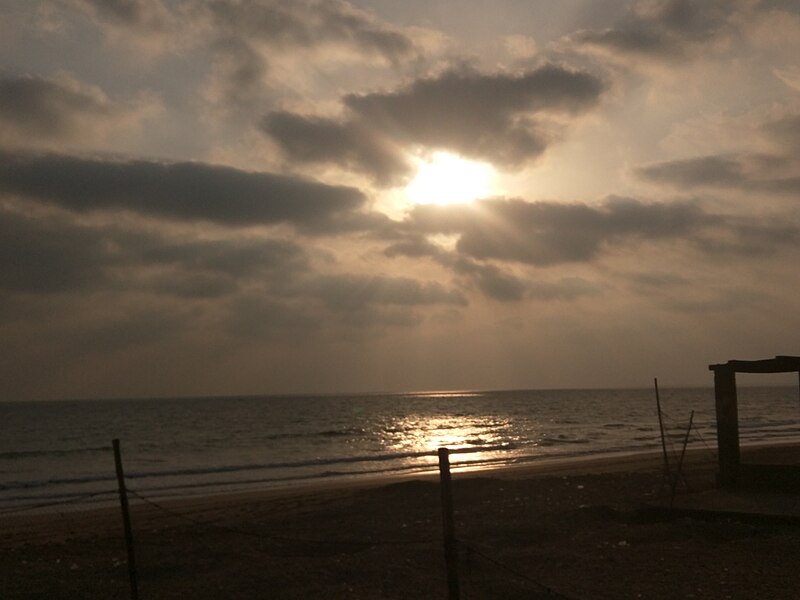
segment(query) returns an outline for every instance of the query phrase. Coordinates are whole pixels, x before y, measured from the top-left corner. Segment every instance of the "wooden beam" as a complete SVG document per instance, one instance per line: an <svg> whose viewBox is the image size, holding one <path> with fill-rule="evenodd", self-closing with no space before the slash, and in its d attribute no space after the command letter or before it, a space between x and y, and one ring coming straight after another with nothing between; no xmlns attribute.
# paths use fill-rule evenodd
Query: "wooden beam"
<svg viewBox="0 0 800 600"><path fill-rule="evenodd" d="M759 360L730 360L726 363L720 364L709 365L709 370L713 371L724 370L730 370L736 373L775 373L800 372L800 357L790 356L776 356L775 358Z"/></svg>

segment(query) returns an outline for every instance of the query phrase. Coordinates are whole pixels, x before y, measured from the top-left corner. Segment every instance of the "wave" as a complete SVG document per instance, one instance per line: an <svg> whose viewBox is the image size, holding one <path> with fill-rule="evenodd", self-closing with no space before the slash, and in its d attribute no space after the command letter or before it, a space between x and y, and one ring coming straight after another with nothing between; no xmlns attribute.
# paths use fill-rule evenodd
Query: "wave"
<svg viewBox="0 0 800 600"><path fill-rule="evenodd" d="M305 460L194 467L175 469L136 471L125 472L126 479L131 480L170 477L203 476L264 470L296 469L353 463L375 463L437 456L437 451L414 451L342 457L317 458ZM88 474L76 476L23 481L10 481L0 484L0 491L38 488L59 485L79 485L117 480L115 474ZM463 454L504 451L515 449L513 443L489 446L477 446L451 449L450 454Z"/></svg>
<svg viewBox="0 0 800 600"><path fill-rule="evenodd" d="M108 446L60 449L42 449L0 452L0 460L16 460L25 458L48 457L61 457L75 455L82 455L99 453L104 452L111 452L112 448L109 444Z"/></svg>

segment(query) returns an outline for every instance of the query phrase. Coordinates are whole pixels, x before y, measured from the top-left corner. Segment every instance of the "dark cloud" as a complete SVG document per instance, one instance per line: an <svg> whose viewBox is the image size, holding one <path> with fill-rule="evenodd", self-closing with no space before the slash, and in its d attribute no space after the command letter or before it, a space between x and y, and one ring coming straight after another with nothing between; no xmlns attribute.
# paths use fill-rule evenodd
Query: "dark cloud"
<svg viewBox="0 0 800 600"><path fill-rule="evenodd" d="M136 114L139 109L135 104L120 104L109 100L103 92L97 88L66 79L56 80L30 76L7 76L0 79L0 139L17 142L28 142L34 139L55 140L80 137L91 137L95 129Z"/></svg>
<svg viewBox="0 0 800 600"><path fill-rule="evenodd" d="M154 274L147 274L134 281L122 278L117 285L148 289L158 293L190 298L214 298L233 294L244 288L255 285L271 290L284 286L295 277L310 270L308 258L300 247L289 241L257 238L245 239L197 240L179 241L150 236L135 243L130 239L127 247L119 246L117 261L127 267L158 267Z"/></svg>
<svg viewBox="0 0 800 600"><path fill-rule="evenodd" d="M798 4L796 0L760 0L756 5L759 10L764 10L769 11L774 10L793 13L800 14L800 4Z"/></svg>
<svg viewBox="0 0 800 600"><path fill-rule="evenodd" d="M290 158L304 162L329 162L348 165L371 174L380 182L392 181L407 174L409 166L394 148L448 149L465 156L490 161L506 168L515 168L540 155L551 139L539 122L554 113L578 114L596 105L606 84L591 74L552 65L547 65L524 74L484 74L469 70L451 70L435 78L418 80L406 88L394 92L344 96L343 101L351 116L343 121L310 118L284 113L271 113L262 122L262 129L273 138Z"/></svg>
<svg viewBox="0 0 800 600"><path fill-rule="evenodd" d="M336 274L315 271L304 249L293 241L238 235L220 239L206 239L185 234L181 237L151 228L141 229L112 225L92 225L71 219L61 211L34 216L8 210L0 210L0 304L19 296L31 298L69 298L71 313L81 312L78 307L99 297L111 298L110 313L87 328L70 343L109 351L152 343L168 332L182 329L185 324L207 318L236 336L271 339L335 329L342 325L364 328L412 326L421 322L420 308L447 306L461 307L467 304L465 294L435 281L421 281L408 277L380 275ZM163 305L168 314L160 318L157 311L142 311L135 307ZM170 307L180 306L180 311L170 314Z"/></svg>
<svg viewBox="0 0 800 600"><path fill-rule="evenodd" d="M286 337L297 341L297 336L307 336L317 333L325 323L323 317L306 306L282 299L277 299L261 294L249 293L233 298L226 309L225 326L230 333L239 338L260 340L262 339Z"/></svg>
<svg viewBox="0 0 800 600"><path fill-rule="evenodd" d="M172 24L171 14L164 3L160 0L72 0L79 6L83 8L98 21L108 23L113 26L136 31L140 33L155 32L162 32L170 28Z"/></svg>
<svg viewBox="0 0 800 600"><path fill-rule="evenodd" d="M229 111L233 108L252 108L255 104L265 101L260 96L269 72L269 68L265 59L259 52L244 40L233 35L220 40L212 46L213 57L211 65L213 83L206 89L206 96L220 108Z"/></svg>
<svg viewBox="0 0 800 600"><path fill-rule="evenodd" d="M792 173L790 157L775 155L739 154L741 155L716 155L662 162L642 167L636 170L638 176L651 182L688 190L699 187L709 187L738 190L748 192L762 192L784 194L795 194L800 192L800 177Z"/></svg>
<svg viewBox="0 0 800 600"><path fill-rule="evenodd" d="M614 197L599 206L546 202L528 202L521 200L484 200L469 206L433 207L423 206L417 207L410 216L411 225L430 232L458 233L457 252L475 259L510 261L542 266L573 262L587 262L596 258L605 245L622 238L656 239L681 237L714 220L697 206L690 203L648 204L631 199Z"/></svg>
<svg viewBox="0 0 800 600"><path fill-rule="evenodd" d="M773 256L782 249L796 249L800 240L800 227L791 218L783 219L772 217L727 217L725 227L710 231L694 240L696 246L709 255L727 257L759 258Z"/></svg>
<svg viewBox="0 0 800 600"><path fill-rule="evenodd" d="M368 306L381 305L395 305L406 306L443 304L463 306L467 303L466 298L458 291L448 289L438 282L423 282L405 277L393 277L378 275L363 275L343 274L341 275L319 275L300 282L294 289L295 293L320 299L331 310L346 312L362 310Z"/></svg>
<svg viewBox="0 0 800 600"><path fill-rule="evenodd" d="M635 2L625 16L613 27L600 31L583 30L570 36L570 41L579 47L590 49L598 49L619 57L649 58L656 60L681 60L695 56L707 45L731 31L730 19L743 5L737 0L658 0L654 2Z"/></svg>
<svg viewBox="0 0 800 600"><path fill-rule="evenodd" d="M735 187L743 185L747 179L742 161L734 157L716 155L689 159L662 162L640 168L635 171L640 177L655 182L668 184L677 187L690 188L696 186L712 186Z"/></svg>
<svg viewBox="0 0 800 600"><path fill-rule="evenodd" d="M325 57L335 61L345 55L368 63L377 59L397 66L417 54L412 41L405 34L344 2L326 0L250 1L217 0L209 3L198 3L192 14L209 34L213 68L208 88L214 101L224 110L243 106L250 109L270 101L266 93L270 84L266 79L272 64L282 56L297 52L320 52Z"/></svg>
<svg viewBox="0 0 800 600"><path fill-rule="evenodd" d="M269 272L302 272L309 268L307 256L299 246L290 241L258 238L240 239L169 241L154 237L148 242L137 244L131 248L132 260L139 262L176 265L182 268L217 273L224 273L238 276Z"/></svg>
<svg viewBox="0 0 800 600"><path fill-rule="evenodd" d="M339 227L351 227L355 221L347 214L361 207L365 200L363 194L354 188L327 185L306 179L266 173L247 172L232 168L192 162L166 163L141 160L106 160L56 155L28 155L0 153L0 192L56 204L70 210L81 212L106 209L121 209L147 215L183 220L203 220L231 226L289 223L308 230L334 231Z"/></svg>
<svg viewBox="0 0 800 600"><path fill-rule="evenodd" d="M101 354L126 350L134 347L145 346L165 341L182 333L192 323L192 315L184 311L166 310L163 306L156 309L147 309L137 308L111 318L99 319L85 323L78 329L65 336L64 340L71 348L75 355L90 353Z"/></svg>
<svg viewBox="0 0 800 600"><path fill-rule="evenodd" d="M389 258L402 257L420 258L427 257L448 268L458 275L466 277L486 296L495 300L504 301L519 301L525 297L526 285L522 280L492 264L482 263L448 250L431 242L423 235L411 233L399 236L403 239L390 245L384 250L384 254Z"/></svg>
<svg viewBox="0 0 800 600"><path fill-rule="evenodd" d="M531 298L541 300L566 300L589 294L595 293L596 289L585 281L578 279L563 279L557 282L541 281L532 282L521 278L493 264L476 260L457 252L449 251L429 241L423 235L411 235L406 238L389 246L384 253L389 257L403 256L417 258L428 257L451 270L458 275L465 277L482 293L487 297L502 302L516 302Z"/></svg>
<svg viewBox="0 0 800 600"><path fill-rule="evenodd" d="M99 23L141 35L160 35L168 32L177 37L187 31L210 35L213 41L224 39L237 39L248 45L259 44L278 50L339 46L367 56L379 55L391 62L399 62L415 51L413 41L399 29L381 21L368 13L340 0L229 0L195 1L178 3L159 0L71 0Z"/></svg>
<svg viewBox="0 0 800 600"><path fill-rule="evenodd" d="M105 247L103 237L90 229L65 225L54 219L33 219L20 214L0 210L0 290L39 293L50 293L85 289L102 285L108 278L104 268Z"/></svg>
<svg viewBox="0 0 800 600"><path fill-rule="evenodd" d="M792 114L763 124L762 129L770 139L783 146L788 150L796 152L800 151L800 114Z"/></svg>
<svg viewBox="0 0 800 600"><path fill-rule="evenodd" d="M60 216L29 216L16 212L1 210L0 218L0 290L35 293L80 292L88 290L140 291L199 298L209 298L235 293L244 284L272 287L280 286L311 269L305 252L293 242L283 240L239 237L215 240L190 239L181 240L151 232L140 232L109 226L93 226L71 222Z"/></svg>
<svg viewBox="0 0 800 600"><path fill-rule="evenodd" d="M345 2L336 0L250 1L216 0L205 4L205 9L216 27L225 31L235 32L237 36L277 48L290 48L341 45L368 54L377 54L393 62L401 60L413 51L413 43L406 35Z"/></svg>
<svg viewBox="0 0 800 600"><path fill-rule="evenodd" d="M306 117L286 112L273 112L264 118L261 123L262 129L277 141L284 152L294 160L303 163L329 163L336 164L345 169L370 173L379 184L390 185L398 173L408 173L412 167L396 145L372 131L362 123L354 122L342 122L316 117Z"/></svg>
<svg viewBox="0 0 800 600"><path fill-rule="evenodd" d="M492 299L505 302L518 301L522 300L526 297L527 286L524 281L492 264L480 263L454 254L450 256L444 255L440 258L440 262L447 264L457 273L470 276L474 283L483 294Z"/></svg>
<svg viewBox="0 0 800 600"><path fill-rule="evenodd" d="M231 276L222 274L213 274L172 272L158 275L148 278L145 284L138 286L158 294L177 297L183 299L208 299L219 298L235 294L240 289L239 282Z"/></svg>

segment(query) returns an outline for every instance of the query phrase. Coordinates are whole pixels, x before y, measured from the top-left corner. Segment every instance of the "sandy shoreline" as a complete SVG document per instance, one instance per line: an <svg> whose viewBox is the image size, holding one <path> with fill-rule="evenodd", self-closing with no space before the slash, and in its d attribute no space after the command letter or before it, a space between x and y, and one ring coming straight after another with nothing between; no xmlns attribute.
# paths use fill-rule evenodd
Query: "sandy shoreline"
<svg viewBox="0 0 800 600"><path fill-rule="evenodd" d="M465 598L546 598L545 587L567 598L797 598L800 592L795 563L800 534L798 527L725 522L643 520L633 508L667 494L659 451L641 454L583 457L454 474L454 496ZM132 515L142 598L306 598L446 598L441 545L441 512L436 475L335 482L209 497L149 503L133 498ZM128 598L129 592L119 511L115 507L89 511L2 517L0 536L0 598ZM705 449L688 452L679 494L714 487L715 456ZM785 444L745 450L753 460L797 459L800 445Z"/></svg>

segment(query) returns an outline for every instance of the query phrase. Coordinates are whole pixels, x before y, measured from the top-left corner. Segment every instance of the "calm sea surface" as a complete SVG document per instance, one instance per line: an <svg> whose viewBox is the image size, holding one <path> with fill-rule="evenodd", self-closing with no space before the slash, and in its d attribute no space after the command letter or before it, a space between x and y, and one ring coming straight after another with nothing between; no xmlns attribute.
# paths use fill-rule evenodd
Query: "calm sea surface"
<svg viewBox="0 0 800 600"><path fill-rule="evenodd" d="M111 439L120 438L128 486L151 498L216 493L294 484L326 478L351 478L378 474L423 472L436 470L435 450L442 445L458 451L450 460L461 468L523 463L549 458L658 449L661 445L653 390L521 391L461 392L338 396L276 396L228 398L30 402L0 402L0 514L17 512L24 507L46 505L60 509L112 500L116 485ZM800 439L800 402L797 388L739 388L742 443ZM672 447L677 452L684 435L691 410L696 411L691 446L716 445L713 393L711 389L662 389L661 399Z"/></svg>

